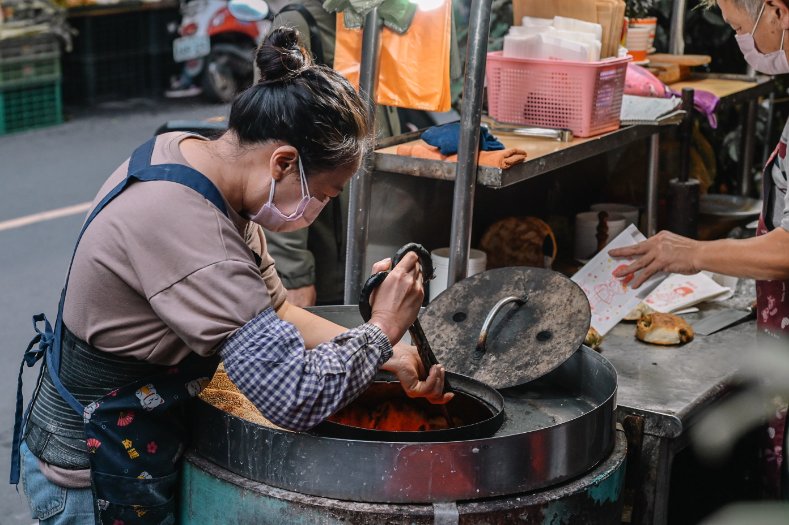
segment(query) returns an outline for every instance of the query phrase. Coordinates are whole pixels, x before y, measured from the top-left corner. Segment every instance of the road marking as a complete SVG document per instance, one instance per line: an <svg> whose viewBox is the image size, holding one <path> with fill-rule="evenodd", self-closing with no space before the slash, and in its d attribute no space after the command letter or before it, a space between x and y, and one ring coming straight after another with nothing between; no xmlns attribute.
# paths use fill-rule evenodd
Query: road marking
<svg viewBox="0 0 789 525"><path fill-rule="evenodd" d="M92 202L86 202L80 204L56 209L44 212L37 213L5 221L0 222L0 231L13 229L41 222L78 214L84 214L91 206Z"/></svg>

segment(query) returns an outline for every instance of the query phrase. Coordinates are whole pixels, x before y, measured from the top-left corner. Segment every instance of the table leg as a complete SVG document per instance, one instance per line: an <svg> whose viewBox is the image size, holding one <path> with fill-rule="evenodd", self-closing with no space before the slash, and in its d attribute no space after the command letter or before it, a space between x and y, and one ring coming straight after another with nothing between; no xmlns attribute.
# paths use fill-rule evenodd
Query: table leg
<svg viewBox="0 0 789 525"><path fill-rule="evenodd" d="M658 129L650 138L648 173L647 192L646 215L646 234L648 237L654 235L657 231L657 210L658 188L659 152L660 138Z"/></svg>

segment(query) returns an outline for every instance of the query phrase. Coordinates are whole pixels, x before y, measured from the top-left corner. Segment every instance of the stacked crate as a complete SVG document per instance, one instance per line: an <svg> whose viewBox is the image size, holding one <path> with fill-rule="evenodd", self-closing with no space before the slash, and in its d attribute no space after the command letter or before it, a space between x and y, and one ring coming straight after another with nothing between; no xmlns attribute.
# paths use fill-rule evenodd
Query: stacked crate
<svg viewBox="0 0 789 525"><path fill-rule="evenodd" d="M39 36L0 40L0 135L20 131L62 123L62 107L60 53L58 41L51 35L37 35Z"/></svg>
<svg viewBox="0 0 789 525"><path fill-rule="evenodd" d="M70 9L69 22L79 33L74 41L74 50L63 57L64 77L64 95L67 103L91 105L100 102L137 97L159 97L168 85L169 76L177 71L172 58L172 41L175 35L168 33L168 23L177 24L181 17L176 4L171 3L164 7L154 9L155 4L148 4L148 8L135 10L127 9L116 11L104 7L78 8Z"/></svg>

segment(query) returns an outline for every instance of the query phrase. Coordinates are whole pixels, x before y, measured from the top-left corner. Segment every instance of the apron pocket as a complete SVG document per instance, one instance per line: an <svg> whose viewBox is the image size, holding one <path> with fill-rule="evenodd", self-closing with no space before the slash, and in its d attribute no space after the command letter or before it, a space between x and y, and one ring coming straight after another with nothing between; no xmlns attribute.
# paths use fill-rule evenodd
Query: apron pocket
<svg viewBox="0 0 789 525"><path fill-rule="evenodd" d="M141 477L137 478L125 476L121 476L93 471L92 475L93 489L97 499L108 501L115 505L154 507L166 504L171 501L175 494L176 485L178 480L178 471L163 477Z"/></svg>
<svg viewBox="0 0 789 525"><path fill-rule="evenodd" d="M176 507L175 502L175 498L172 498L164 504L155 506L137 505L126 505L103 502L102 500L97 501L97 511L99 518L98 522L102 525L116 525L119 523L145 525L174 525L176 521L175 516Z"/></svg>

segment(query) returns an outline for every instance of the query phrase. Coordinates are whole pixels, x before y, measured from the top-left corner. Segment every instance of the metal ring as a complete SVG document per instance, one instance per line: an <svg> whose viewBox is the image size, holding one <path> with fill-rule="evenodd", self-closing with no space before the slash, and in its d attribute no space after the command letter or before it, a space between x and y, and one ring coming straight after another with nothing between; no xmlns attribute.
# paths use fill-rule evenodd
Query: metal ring
<svg viewBox="0 0 789 525"><path fill-rule="evenodd" d="M495 318L504 306L515 301L520 306L526 302L527 298L521 298L513 296L509 296L502 299L495 304L486 317L483 323L475 350L475 358L480 359L486 351L486 344L489 330L492 323Z"/></svg>

